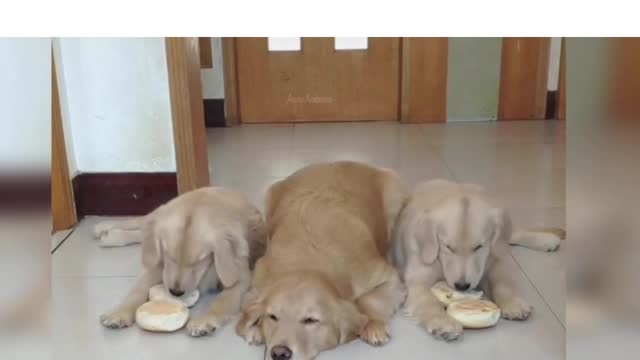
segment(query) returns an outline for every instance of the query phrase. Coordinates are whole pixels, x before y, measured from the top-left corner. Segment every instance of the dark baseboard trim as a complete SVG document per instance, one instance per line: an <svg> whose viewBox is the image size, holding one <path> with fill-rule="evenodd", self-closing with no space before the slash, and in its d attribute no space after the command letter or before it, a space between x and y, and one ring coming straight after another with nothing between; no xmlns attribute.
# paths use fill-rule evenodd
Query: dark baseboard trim
<svg viewBox="0 0 640 360"><path fill-rule="evenodd" d="M74 177L72 181L76 211L78 219L88 215L125 216L130 215L144 215L170 200L178 195L176 172L166 173L81 173Z"/></svg>
<svg viewBox="0 0 640 360"><path fill-rule="evenodd" d="M552 119L556 119L557 117L556 110L557 112L557 91L553 90L555 91L547 91L545 120L549 120Z"/></svg>
<svg viewBox="0 0 640 360"><path fill-rule="evenodd" d="M49 173L4 173L0 175L0 216L6 212L11 213L22 212L34 212L34 214L40 212L46 213L51 213L51 177Z"/></svg>
<svg viewBox="0 0 640 360"><path fill-rule="evenodd" d="M226 127L225 115L224 108L224 99L204 99L203 101L204 105L205 125L207 128L212 127Z"/></svg>

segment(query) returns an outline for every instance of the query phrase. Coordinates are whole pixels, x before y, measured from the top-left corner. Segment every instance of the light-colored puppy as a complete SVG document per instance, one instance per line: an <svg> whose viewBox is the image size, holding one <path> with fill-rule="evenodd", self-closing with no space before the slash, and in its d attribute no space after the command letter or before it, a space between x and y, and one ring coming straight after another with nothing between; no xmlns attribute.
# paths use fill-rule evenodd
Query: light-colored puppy
<svg viewBox="0 0 640 360"><path fill-rule="evenodd" d="M501 308L502 318L522 321L528 318L532 310L531 306L519 296L510 274L517 270L508 268L512 262L506 261L510 255L510 244L517 244L550 251L558 248L561 239L556 233L528 231L517 233L512 232L510 217L504 209L497 207L479 185L459 184L443 180L434 180L419 184L402 211L394 229L391 258L401 273L408 289L408 295L405 307L409 315L416 319L421 326L436 337L446 340L455 340L463 334L463 326L446 314L444 306L432 295L430 288L439 281L444 280L452 287L462 291L480 287Z"/></svg>
<svg viewBox="0 0 640 360"><path fill-rule="evenodd" d="M269 188L266 202L267 220L270 236L265 256L258 260L254 274L253 288L247 296L242 315L236 327L237 333L253 344L266 343L265 357L276 360L309 360L315 358L319 352L330 349L359 337L371 345L383 345L390 340L388 322L404 300L406 292L398 273L385 259L390 229L402 206L404 198L394 173L353 162L337 162L307 166Z"/></svg>
<svg viewBox="0 0 640 360"><path fill-rule="evenodd" d="M192 336L208 335L225 324L239 311L242 300L251 283L251 268L256 258L262 255L266 238L266 228L261 213L240 193L225 189L208 187L185 193L143 217L120 222L105 222L97 225L95 231L103 246L119 246L142 241L142 258L144 270L127 296L116 308L100 317L101 324L110 328L120 328L130 326L135 320L135 310L147 300L149 289L160 282L174 295L179 296L197 289L204 292L214 289L221 283L223 290L213 301L205 316L188 321L187 332Z"/></svg>

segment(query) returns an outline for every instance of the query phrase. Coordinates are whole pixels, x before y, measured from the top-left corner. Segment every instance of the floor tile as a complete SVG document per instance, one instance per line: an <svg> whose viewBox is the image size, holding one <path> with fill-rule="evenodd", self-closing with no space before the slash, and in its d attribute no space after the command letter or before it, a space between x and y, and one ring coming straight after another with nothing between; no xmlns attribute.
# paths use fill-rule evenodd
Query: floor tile
<svg viewBox="0 0 640 360"><path fill-rule="evenodd" d="M140 249L140 245L133 245L125 247L111 248L101 248L93 237L93 226L100 221L106 220L102 217L87 217L78 224L76 229L60 248L56 251L52 259L52 270L53 276L89 277L94 276L137 276L142 269ZM115 218L107 218L111 221Z"/></svg>
<svg viewBox="0 0 640 360"><path fill-rule="evenodd" d="M233 323L223 328L211 337L196 339L189 338L183 331L171 334L154 334L142 331L136 327L120 330L112 330L102 327L98 321L99 315L114 306L128 290L134 281L134 277L91 277L87 278L59 277L54 279L54 305L53 334L55 358L66 359L131 359L175 359L186 355L204 358L217 351L223 352L226 358L241 360L261 359L264 348L248 346L233 332ZM380 348L373 348L358 340L323 354L317 359L384 359L400 355L411 358L416 354L427 354L431 357L441 359L473 358L482 360L513 359L513 353L518 352L518 359L563 359L564 331L537 293L522 274L518 273L515 278L524 288L523 296L535 307L534 315L526 322L514 322L501 320L495 328L475 331L467 330L462 341L454 343L446 343L435 340L409 320L401 316L395 318L391 328L393 339L388 345Z"/></svg>
<svg viewBox="0 0 640 360"><path fill-rule="evenodd" d="M73 227L69 229L62 230L54 233L51 238L51 251L54 251L69 235L73 231Z"/></svg>

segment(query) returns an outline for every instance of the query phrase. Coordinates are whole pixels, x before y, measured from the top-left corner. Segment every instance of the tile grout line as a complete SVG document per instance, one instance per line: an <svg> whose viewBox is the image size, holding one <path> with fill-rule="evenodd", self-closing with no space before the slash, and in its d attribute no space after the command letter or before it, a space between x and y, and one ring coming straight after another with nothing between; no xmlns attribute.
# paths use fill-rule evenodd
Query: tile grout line
<svg viewBox="0 0 640 360"><path fill-rule="evenodd" d="M420 124L420 130L422 134L422 137L426 140L427 146L431 149L434 154L444 165L446 169L449 174L453 179L455 182L459 182L458 178L449 165L445 158L441 156L441 155L437 150L433 143L429 140L427 136L424 128L424 124Z"/></svg>
<svg viewBox="0 0 640 360"><path fill-rule="evenodd" d="M76 230L78 227L79 222L78 224L72 228L72 229L60 242L52 251L51 249L50 255L53 255L66 241Z"/></svg>
<svg viewBox="0 0 640 360"><path fill-rule="evenodd" d="M566 327L562 321L561 322L558 316L551 307L544 296L543 296L541 292L531 279L518 261L516 257L510 251L510 255L521 271L524 275L525 277L533 287L544 303L565 331L566 331Z"/></svg>
<svg viewBox="0 0 640 360"><path fill-rule="evenodd" d="M73 275L57 274L53 274L51 278L66 279L78 278L87 279L98 279L119 278L136 278L140 275Z"/></svg>

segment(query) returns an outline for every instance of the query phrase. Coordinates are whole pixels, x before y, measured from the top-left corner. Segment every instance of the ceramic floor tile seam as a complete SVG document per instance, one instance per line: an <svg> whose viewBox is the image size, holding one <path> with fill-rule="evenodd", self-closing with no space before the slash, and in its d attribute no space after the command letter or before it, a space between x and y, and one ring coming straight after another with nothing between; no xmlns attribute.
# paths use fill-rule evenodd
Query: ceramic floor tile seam
<svg viewBox="0 0 640 360"><path fill-rule="evenodd" d="M566 331L566 327L559 317L552 308L548 302L546 298L539 289L529 276L515 256L511 252L510 255L516 264L527 280L535 290L538 295L542 300L545 305L550 312L563 329Z"/></svg>
<svg viewBox="0 0 640 360"><path fill-rule="evenodd" d="M51 276L52 282L55 282L55 279L84 279L88 280L93 279L127 279L136 278L140 275L71 275L59 274L55 274Z"/></svg>
<svg viewBox="0 0 640 360"><path fill-rule="evenodd" d="M56 252L76 230L79 227L80 223L81 222L79 222L75 224L71 230L56 246L52 251L51 249L50 255L52 255L56 253Z"/></svg>
<svg viewBox="0 0 640 360"><path fill-rule="evenodd" d="M434 155L444 166L447 171L449 176L456 182L458 182L458 180L449 164L442 155L437 149L437 144L431 141L426 133L425 127L423 126L418 127L422 137L425 141L425 143L430 150ZM425 181L430 179L424 179Z"/></svg>

